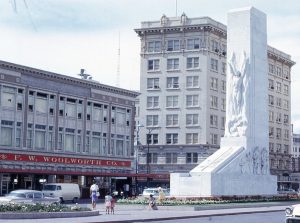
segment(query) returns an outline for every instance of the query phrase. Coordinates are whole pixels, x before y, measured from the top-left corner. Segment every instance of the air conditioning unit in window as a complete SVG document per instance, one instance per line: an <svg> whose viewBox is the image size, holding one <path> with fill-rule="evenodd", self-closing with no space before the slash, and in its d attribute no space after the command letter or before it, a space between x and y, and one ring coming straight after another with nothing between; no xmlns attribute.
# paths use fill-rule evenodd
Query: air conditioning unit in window
<svg viewBox="0 0 300 223"><path fill-rule="evenodd" d="M179 88L179 84L173 84L173 88Z"/></svg>
<svg viewBox="0 0 300 223"><path fill-rule="evenodd" d="M159 89L159 86L155 85L154 88L155 89Z"/></svg>

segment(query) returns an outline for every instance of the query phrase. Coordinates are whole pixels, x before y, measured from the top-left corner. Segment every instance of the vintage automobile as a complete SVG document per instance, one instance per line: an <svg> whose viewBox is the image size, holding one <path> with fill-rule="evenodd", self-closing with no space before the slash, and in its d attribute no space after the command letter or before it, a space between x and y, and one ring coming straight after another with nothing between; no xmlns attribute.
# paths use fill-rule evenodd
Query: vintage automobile
<svg viewBox="0 0 300 223"><path fill-rule="evenodd" d="M300 204L295 204L297 205L294 205L287 207L285 211L286 217L286 223L300 223Z"/></svg>
<svg viewBox="0 0 300 223"><path fill-rule="evenodd" d="M159 188L147 188L143 190L142 196L147 197L151 194L156 197L159 195ZM165 196L169 196L170 195L170 191L168 189L162 188L160 189L164 192Z"/></svg>
<svg viewBox="0 0 300 223"><path fill-rule="evenodd" d="M10 193L3 197L0 197L0 204L7 203L15 203L34 204L38 203L45 204L56 204L60 203L60 202L59 198L46 197L41 191L33 190L27 190L23 189L25 190L15 190L10 192Z"/></svg>

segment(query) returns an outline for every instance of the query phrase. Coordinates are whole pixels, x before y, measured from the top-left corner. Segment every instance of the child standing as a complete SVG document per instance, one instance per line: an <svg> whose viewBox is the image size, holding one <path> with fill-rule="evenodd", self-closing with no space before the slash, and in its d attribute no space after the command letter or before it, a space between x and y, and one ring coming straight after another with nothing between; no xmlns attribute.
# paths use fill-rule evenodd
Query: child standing
<svg viewBox="0 0 300 223"><path fill-rule="evenodd" d="M111 206L111 214L114 214L114 209L116 201L115 197L116 196L112 195Z"/></svg>
<svg viewBox="0 0 300 223"><path fill-rule="evenodd" d="M106 214L109 214L110 213L111 205L112 197L109 192L108 192L106 196L105 195L105 200Z"/></svg>

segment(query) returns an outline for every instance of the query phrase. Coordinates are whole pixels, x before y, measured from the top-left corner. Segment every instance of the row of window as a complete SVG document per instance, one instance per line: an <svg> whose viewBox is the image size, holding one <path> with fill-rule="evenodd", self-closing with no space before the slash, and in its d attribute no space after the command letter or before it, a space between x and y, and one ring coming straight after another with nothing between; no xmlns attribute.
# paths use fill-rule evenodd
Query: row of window
<svg viewBox="0 0 300 223"><path fill-rule="evenodd" d="M273 111L269 111L269 121L272 122L276 121L277 123L281 123L283 122L283 124L289 124L289 115L285 114L283 116L283 121L282 119L282 114L280 112L276 112L274 116L274 112Z"/></svg>
<svg viewBox="0 0 300 223"><path fill-rule="evenodd" d="M277 82L275 83L276 85L274 88L274 80L270 80L269 78L269 88L270 90L274 90L275 87L276 91L276 92L286 94L284 95L288 95L289 93L289 86L285 84L280 83L282 82ZM282 90L282 86L283 84L283 88Z"/></svg>
<svg viewBox="0 0 300 223"><path fill-rule="evenodd" d="M199 144L199 134L197 133L186 133L185 136L185 143L188 144ZM165 144L178 144L178 133L167 133L165 136ZM147 144L152 145L157 145L159 142L159 135L157 134L147 134ZM218 145L218 134L215 134L211 133L210 136L210 144L217 145Z"/></svg>
<svg viewBox="0 0 300 223"><path fill-rule="evenodd" d="M48 126L38 124L34 125L29 123L28 126L26 136L26 148L31 149L47 151L60 151L81 153L103 155L109 155L130 156L130 140L129 136L121 135L111 134L111 147L108 149L107 133L103 133L94 131L86 131L86 135L84 136L82 131L69 128L65 128L59 127L57 145L55 145L55 135L53 126ZM20 122L15 123L11 121L1 120L0 137L0 145L8 147L22 147L22 140L25 136L22 130L22 123ZM83 145L83 138L85 138L85 145Z"/></svg>
<svg viewBox="0 0 300 223"><path fill-rule="evenodd" d="M210 88L217 91L219 87L219 82L221 82L221 88L222 92L226 93L226 81L224 80L219 81L219 79L214 77L211 77L210 80ZM199 76L187 76L185 86L186 84L186 88L199 88ZM167 89L180 89L179 81L179 77L167 77L166 86ZM150 90L156 90L160 89L159 78L147 78L147 89Z"/></svg>
<svg viewBox="0 0 300 223"><path fill-rule="evenodd" d="M166 117L166 127L179 127L179 115L177 114L167 114ZM200 125L199 114L186 114L185 118L186 120L186 126L198 126ZM149 127L158 127L159 125L159 115L147 115L146 118L146 126ZM211 114L210 117L210 126L213 127L218 128L218 126L219 120L218 122L219 117L216 115ZM224 130L225 124L225 117L221 117L221 128L223 128Z"/></svg>
<svg viewBox="0 0 300 223"><path fill-rule="evenodd" d="M186 60L186 68L187 70L194 69L198 69L200 68L199 61L199 57L187 57ZM171 58L167 59L167 71L175 71L179 70L180 65L179 62L179 58ZM150 59L148 60L147 69L149 71L160 71L160 59ZM210 68L213 72L214 71L218 72L219 66L219 62L217 59L211 58L210 63ZM222 73L225 74L226 72L226 63L224 62L222 62Z"/></svg>
<svg viewBox="0 0 300 223"><path fill-rule="evenodd" d="M285 161L281 159L277 160L273 159L270 159L271 169L286 169L284 170L290 169L290 165L291 165L290 161L288 160Z"/></svg>
<svg viewBox="0 0 300 223"><path fill-rule="evenodd" d="M277 97L275 97L272 95L268 95L268 101L270 106L274 106L274 105L279 108L283 108L287 110L289 109L289 102L288 100Z"/></svg>
<svg viewBox="0 0 300 223"><path fill-rule="evenodd" d="M171 39L166 41L164 46L162 45L162 41L157 40L153 41L149 41L145 44L147 44L146 48L148 53L156 53L160 52L164 49L166 48L166 51L170 52L175 51L179 51L184 48L188 50L197 50L201 48L206 48L206 43L204 39L196 37L198 38L193 37L195 38L188 38L184 41L180 41L179 39ZM211 40L211 51L218 52L222 52L225 57L226 54L226 45L222 44L215 40Z"/></svg>
<svg viewBox="0 0 300 223"><path fill-rule="evenodd" d="M288 80L289 79L290 79L289 69L288 71L288 69L284 69L281 67L277 66L273 64L269 64L269 73L273 74L279 77L281 77Z"/></svg>
<svg viewBox="0 0 300 223"><path fill-rule="evenodd" d="M185 104L187 108L199 108L200 106L200 96L198 95L186 95L185 100ZM173 95L169 96L166 96L166 108L179 108L179 96L177 95ZM159 102L159 96L148 96L147 99L147 109L157 109L160 107ZM211 95L210 98L210 108L214 109L218 109L219 107L219 99L217 96ZM221 110L225 111L226 107L226 100L225 98L221 98Z"/></svg>
<svg viewBox="0 0 300 223"><path fill-rule="evenodd" d="M177 164L178 162L178 153L166 153L165 158L165 163L168 164ZM187 164L198 163L198 153L186 153L185 159L186 163ZM158 162L158 153L148 153L148 163L153 164L157 164Z"/></svg>
<svg viewBox="0 0 300 223"><path fill-rule="evenodd" d="M270 126L269 129L269 137L271 138L275 137L275 138L280 140L281 138L282 140L282 129L280 128L276 128L276 132L275 133L275 128L272 126ZM285 129L284 130L283 137L285 140L289 140L290 138L289 130Z"/></svg>

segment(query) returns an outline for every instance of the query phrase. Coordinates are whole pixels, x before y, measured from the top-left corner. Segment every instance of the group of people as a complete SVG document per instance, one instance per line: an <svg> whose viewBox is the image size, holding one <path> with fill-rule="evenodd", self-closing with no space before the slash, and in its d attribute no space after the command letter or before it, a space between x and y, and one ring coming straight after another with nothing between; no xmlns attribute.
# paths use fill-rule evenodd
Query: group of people
<svg viewBox="0 0 300 223"><path fill-rule="evenodd" d="M90 188L90 195L92 202L92 207L94 211L96 209L96 205L98 197L100 196L99 189L98 185L96 183L94 179L93 183ZM106 214L114 214L114 209L116 201L115 197L110 195L109 191L105 197L105 202Z"/></svg>

